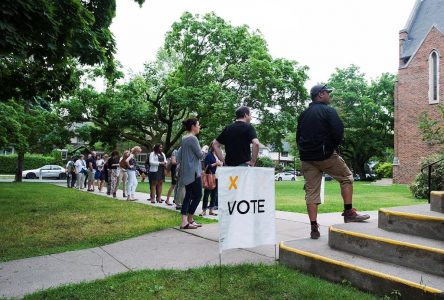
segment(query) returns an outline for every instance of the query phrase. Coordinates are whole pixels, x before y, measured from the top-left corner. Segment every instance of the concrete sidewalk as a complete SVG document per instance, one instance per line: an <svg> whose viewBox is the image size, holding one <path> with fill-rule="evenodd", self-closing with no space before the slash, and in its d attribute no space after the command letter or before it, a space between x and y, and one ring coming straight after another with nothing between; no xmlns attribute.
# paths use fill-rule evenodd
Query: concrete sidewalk
<svg viewBox="0 0 444 300"><path fill-rule="evenodd" d="M200 229L190 230L181 230L177 228L168 229L100 247L57 254L36 257L12 261L0 264L0 297L22 297L26 294L40 290L67 284L99 279L122 272L145 269L185 269L219 264L219 250L218 246L219 230L218 223L203 225ZM309 236L310 227L307 215L303 214L276 211L276 230L277 242L291 240L295 240ZM273 244L249 249L235 249L224 251L222 255L222 264L263 263L269 264L274 263L277 249ZM319 214L318 222L321 226L321 239L327 239L327 226L343 222L340 213ZM167 206L163 204L152 204L147 201L147 193L136 193L137 202L169 209L175 210L174 206ZM373 219L377 218L377 212L368 212ZM106 193L95 193L106 197ZM123 195L119 190L118 195Z"/></svg>

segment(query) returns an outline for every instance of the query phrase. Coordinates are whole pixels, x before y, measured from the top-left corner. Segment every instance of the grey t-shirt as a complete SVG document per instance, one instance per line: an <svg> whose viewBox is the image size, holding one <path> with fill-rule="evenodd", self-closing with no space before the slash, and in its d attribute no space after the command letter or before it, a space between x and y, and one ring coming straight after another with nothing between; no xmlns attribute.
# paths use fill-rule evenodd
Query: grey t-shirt
<svg viewBox="0 0 444 300"><path fill-rule="evenodd" d="M201 148L198 139L193 135L186 135L182 139L181 147L178 152L176 158L180 164L179 180L181 184L186 185L190 184L195 181L196 178L201 176L202 169L200 160L201 160L205 157L205 153L201 151Z"/></svg>

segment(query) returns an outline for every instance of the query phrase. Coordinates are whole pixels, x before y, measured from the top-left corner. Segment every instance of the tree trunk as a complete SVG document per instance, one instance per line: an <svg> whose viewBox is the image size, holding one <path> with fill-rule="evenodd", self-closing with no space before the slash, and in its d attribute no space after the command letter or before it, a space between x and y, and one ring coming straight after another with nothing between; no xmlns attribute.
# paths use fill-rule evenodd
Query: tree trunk
<svg viewBox="0 0 444 300"><path fill-rule="evenodd" d="M24 153L20 152L18 152L17 161L17 165L15 177L15 182L22 182L22 173L24 165Z"/></svg>

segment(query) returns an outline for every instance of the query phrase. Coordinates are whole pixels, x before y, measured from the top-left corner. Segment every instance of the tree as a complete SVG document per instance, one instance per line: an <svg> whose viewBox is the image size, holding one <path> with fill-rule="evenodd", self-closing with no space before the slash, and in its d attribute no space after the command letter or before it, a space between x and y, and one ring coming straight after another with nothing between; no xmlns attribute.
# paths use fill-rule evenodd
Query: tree
<svg viewBox="0 0 444 300"><path fill-rule="evenodd" d="M393 104L395 76L387 73L381 75L380 77L368 84L365 78L365 74L361 73L358 66L353 65L344 69L336 69L336 71L330 78L328 84L336 89L332 94L333 98L332 105L337 109L340 116L344 123L345 131L344 142L340 149L342 154L347 161L349 161L354 172L360 174L361 178L365 178L365 165L372 156L384 156L386 152L387 147L393 148Z"/></svg>
<svg viewBox="0 0 444 300"><path fill-rule="evenodd" d="M78 81L77 65L91 65L100 64L104 65L111 82L114 68L113 55L115 51L115 44L109 27L115 14L115 0L70 0L62 1L40 0L17 0L15 1L3 1L0 5L0 26L2 33L0 40L0 101L5 102L13 99L17 102L23 104L25 114L38 107L50 110L50 103L57 101L77 87ZM21 181L21 166L23 166L24 150L18 150L16 181ZM145 0L136 0L141 5ZM2 139L7 140L4 135Z"/></svg>
<svg viewBox="0 0 444 300"><path fill-rule="evenodd" d="M444 144L444 106L438 104L437 108L440 115L440 119L434 119L430 118L427 112L424 112L420 117L420 121L419 128L422 135L423 141L435 144L442 145Z"/></svg>
<svg viewBox="0 0 444 300"><path fill-rule="evenodd" d="M80 105L79 97L74 97L62 104L73 120L92 121L103 139L114 129L113 137L135 141L151 149L155 143L163 142L165 152L170 152L179 141L184 131L179 122L190 116L198 117L203 125L201 136L203 143L208 143L217 136L224 126L233 121L235 108L243 104L251 107L258 122L257 129L262 142L272 141L278 145L289 130L295 131L295 117L302 101L306 99L306 91L303 84L307 77L306 73L307 67L299 66L296 62L283 59L273 59L268 52L266 42L258 32L251 32L247 26L234 27L213 13L202 16L184 13L179 21L173 24L166 36L163 48L159 51L156 61L146 64L144 72L133 77L126 83L109 87L109 91L94 94L91 90L78 92L95 95L82 98L82 105L88 114L81 115L73 111Z"/></svg>

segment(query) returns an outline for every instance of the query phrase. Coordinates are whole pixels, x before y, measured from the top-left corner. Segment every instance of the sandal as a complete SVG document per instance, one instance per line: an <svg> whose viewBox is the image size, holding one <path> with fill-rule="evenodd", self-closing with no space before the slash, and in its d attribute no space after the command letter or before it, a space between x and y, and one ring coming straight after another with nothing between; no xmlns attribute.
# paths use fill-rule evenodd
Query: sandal
<svg viewBox="0 0 444 300"><path fill-rule="evenodd" d="M201 216L205 216L206 214L206 210L204 210L198 215Z"/></svg>
<svg viewBox="0 0 444 300"><path fill-rule="evenodd" d="M189 223L184 226L180 226L180 229L197 229L197 226L193 225Z"/></svg>
<svg viewBox="0 0 444 300"><path fill-rule="evenodd" d="M209 215L215 216L219 215L216 213L211 211L210 210Z"/></svg>
<svg viewBox="0 0 444 300"><path fill-rule="evenodd" d="M169 202L169 201L165 201L165 203L167 206L171 206L174 205Z"/></svg>
<svg viewBox="0 0 444 300"><path fill-rule="evenodd" d="M196 223L194 220L190 223L188 224L194 226L197 228L198 227L202 227L202 224Z"/></svg>

